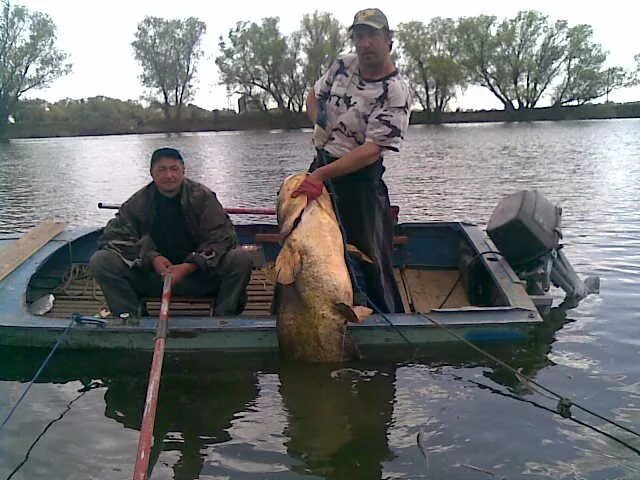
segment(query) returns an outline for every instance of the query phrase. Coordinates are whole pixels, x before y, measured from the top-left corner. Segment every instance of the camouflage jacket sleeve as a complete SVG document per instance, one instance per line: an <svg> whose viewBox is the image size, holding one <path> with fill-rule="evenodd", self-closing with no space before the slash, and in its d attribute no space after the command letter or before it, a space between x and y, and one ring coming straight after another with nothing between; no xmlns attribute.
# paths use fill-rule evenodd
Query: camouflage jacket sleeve
<svg viewBox="0 0 640 480"><path fill-rule="evenodd" d="M115 217L108 222L98 242L98 247L113 251L118 254L129 267L144 265L150 265L153 259L159 254L156 250L156 246L144 225L145 217L145 207L148 203L149 185L135 194L121 206Z"/></svg>
<svg viewBox="0 0 640 480"><path fill-rule="evenodd" d="M237 237L231 221L214 193L205 186L186 179L182 200L188 204L184 209L187 221L192 227L198 247L186 260L195 263L202 270L213 270L218 266L221 258L237 245Z"/></svg>

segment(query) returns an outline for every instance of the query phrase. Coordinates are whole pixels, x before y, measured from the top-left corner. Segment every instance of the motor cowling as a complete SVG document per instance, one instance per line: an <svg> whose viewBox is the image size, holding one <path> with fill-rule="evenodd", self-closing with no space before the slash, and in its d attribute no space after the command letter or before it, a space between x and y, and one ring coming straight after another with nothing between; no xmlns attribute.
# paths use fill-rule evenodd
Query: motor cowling
<svg viewBox="0 0 640 480"><path fill-rule="evenodd" d="M558 248L561 237L560 225L562 210L551 203L538 190L523 190L507 196L498 203L487 225L487 233L508 261L513 266L523 265L539 258L553 249Z"/></svg>
<svg viewBox="0 0 640 480"><path fill-rule="evenodd" d="M527 292L531 295L541 295L549 290L552 283L566 292L565 304L574 307L589 294L599 292L599 277L589 277L582 281L578 276L562 251L561 239L562 235L560 228L562 209L548 200L538 190L522 190L509 195L500 201L493 212L487 225L487 233L497 247L518 275L527 285Z"/></svg>

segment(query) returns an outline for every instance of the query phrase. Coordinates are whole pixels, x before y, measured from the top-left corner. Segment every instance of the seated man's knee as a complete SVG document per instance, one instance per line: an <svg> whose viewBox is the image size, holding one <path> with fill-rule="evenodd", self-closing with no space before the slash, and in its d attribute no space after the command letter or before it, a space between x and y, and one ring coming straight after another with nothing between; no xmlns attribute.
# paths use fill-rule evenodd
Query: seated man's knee
<svg viewBox="0 0 640 480"><path fill-rule="evenodd" d="M91 257L89 261L89 269L93 278L100 278L106 275L113 274L121 270L122 266L124 263L117 254L108 250L97 250Z"/></svg>
<svg viewBox="0 0 640 480"><path fill-rule="evenodd" d="M227 260L229 267L236 271L249 272L251 271L253 264L253 256L251 252L239 247L233 249L227 253Z"/></svg>

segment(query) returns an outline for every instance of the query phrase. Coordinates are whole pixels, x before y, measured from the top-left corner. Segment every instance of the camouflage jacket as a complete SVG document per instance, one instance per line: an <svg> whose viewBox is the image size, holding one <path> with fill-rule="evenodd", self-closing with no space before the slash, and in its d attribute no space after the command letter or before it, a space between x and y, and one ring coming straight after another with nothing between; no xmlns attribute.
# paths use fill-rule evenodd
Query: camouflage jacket
<svg viewBox="0 0 640 480"><path fill-rule="evenodd" d="M180 195L180 201L185 217L185 223L188 231L199 246L185 260L197 264L201 270L215 269L223 256L238 244L234 227L214 193L202 184L185 178ZM98 247L115 251L130 267L139 266L150 267L153 259L160 254L150 234L155 214L156 185L152 182L132 195L120 208L115 217L108 222L98 242Z"/></svg>

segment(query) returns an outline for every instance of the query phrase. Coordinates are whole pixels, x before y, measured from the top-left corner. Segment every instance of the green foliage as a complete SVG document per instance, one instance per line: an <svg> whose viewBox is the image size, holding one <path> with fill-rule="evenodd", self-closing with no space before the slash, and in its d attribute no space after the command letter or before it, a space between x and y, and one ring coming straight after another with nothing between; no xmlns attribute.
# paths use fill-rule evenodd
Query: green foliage
<svg viewBox="0 0 640 480"><path fill-rule="evenodd" d="M450 102L470 84L483 86L493 93L508 112L519 110L523 119L545 98L557 106L582 104L609 94L616 89L640 83L640 53L635 56L635 71L627 72L619 66L606 66L607 54L593 39L593 29L588 25L568 26L564 20L554 21L537 11L521 11L513 18L501 19L487 15L457 19L434 18L427 24L417 20L399 25L396 35L398 47L392 54L409 78L415 101L427 112L445 112ZM254 120L230 120L229 112L210 112L188 103L195 91L196 68L203 55L201 43L207 25L193 17L179 21L146 16L139 24L132 45L135 57L142 67L141 83L149 89L149 105L99 96L80 100L65 99L51 104L41 100L25 100L20 97L27 91L48 86L52 81L70 71L67 55L55 48L55 26L48 16L0 1L0 138L4 135L7 119L11 114L18 128L28 130L32 124L45 131L52 126L83 134L106 132L161 131L176 129L199 129L224 116L227 127L235 122L269 122L259 113ZM290 113L303 111L307 91L346 47L347 29L331 14L316 11L303 16L298 30L286 36L280 30L278 17L269 17L257 22L240 22L219 40L221 54L215 59L223 82L231 92L243 95L249 105L265 111L275 106L282 112L283 125L293 125L302 117Z"/></svg>
<svg viewBox="0 0 640 480"><path fill-rule="evenodd" d="M536 11L521 11L515 18L504 20L496 31L496 77L512 108L523 109L534 108L560 70L564 54L564 43L567 26L565 21L551 22L548 17Z"/></svg>
<svg viewBox="0 0 640 480"><path fill-rule="evenodd" d="M29 90L46 87L57 78L70 72L72 66L66 62L67 54L55 48L56 36L56 27L48 15L38 12L32 12L21 6L11 6L8 0L1 3L0 24L0 137L3 137L6 128L8 117L14 113L16 104L22 95Z"/></svg>
<svg viewBox="0 0 640 480"><path fill-rule="evenodd" d="M400 56L403 69L409 78L414 97L422 107L423 111L432 111L441 112L445 110L448 104L456 95L458 89L464 89L467 83L467 75L461 64L454 20L436 17L427 25L417 21L400 24L396 33L401 52Z"/></svg>
<svg viewBox="0 0 640 480"><path fill-rule="evenodd" d="M506 109L514 109L499 74L496 33L497 27L497 20L496 16L481 15L476 17L464 17L459 20L456 33L460 55L460 62L465 70L472 84L480 85L490 90L500 101Z"/></svg>
<svg viewBox="0 0 640 480"><path fill-rule="evenodd" d="M628 81L626 86L634 86L640 84L640 52L634 56L635 67L629 72Z"/></svg>
<svg viewBox="0 0 640 480"><path fill-rule="evenodd" d="M607 56L600 45L592 41L593 31L590 25L580 24L569 29L567 37L567 44L563 67L564 74L553 95L553 105L581 105L591 100L604 96L608 99L609 94L616 89L633 85L633 74L618 66L605 67Z"/></svg>
<svg viewBox="0 0 640 480"><path fill-rule="evenodd" d="M109 129L117 126L123 130L134 129L145 123L162 118L161 110L153 107L146 108L139 103L130 100L124 101L102 96L98 96L85 99L64 99L54 103L49 103L40 99L31 99L20 101L16 107L16 111L14 116L16 123L63 123L88 125L95 129L103 128Z"/></svg>
<svg viewBox="0 0 640 480"><path fill-rule="evenodd" d="M235 27L229 31L227 42L220 36L219 47L222 54L215 59L222 76L222 81L230 91L247 95L250 98L255 99L259 93L265 94L277 104L278 108L285 109L287 101L286 96L285 78L286 64L293 62L285 58L288 49L287 40L279 31L279 19L275 17L263 18L261 25L251 22L238 22ZM261 101L262 105L266 108L266 102Z"/></svg>
<svg viewBox="0 0 640 480"><path fill-rule="evenodd" d="M160 97L164 114L167 119L171 118L171 114L173 110L175 119L180 119L183 106L193 97L196 70L197 64L203 54L201 46L201 40L206 30L206 24L193 16L183 20L169 20L161 18L147 16L139 23L132 45L136 59L142 67L142 73L140 77L142 84Z"/></svg>
<svg viewBox="0 0 640 480"><path fill-rule="evenodd" d="M329 67L332 61L344 50L347 39L346 30L342 24L331 14L314 11L312 15L304 14L298 33L301 37L301 47L303 55L304 69L303 79L306 87L312 86L315 82Z"/></svg>
<svg viewBox="0 0 640 480"><path fill-rule="evenodd" d="M592 41L593 31L589 25L582 24L569 28L564 63L564 73L562 81L557 87L553 96L553 105L582 104L590 100L601 96L606 83L606 75L603 79L603 66L606 60L606 55L602 50L601 46Z"/></svg>
<svg viewBox="0 0 640 480"><path fill-rule="evenodd" d="M515 17L498 23L495 17L481 16L460 19L457 31L460 47L461 61L474 83L488 88L504 106L506 110L529 109L536 107L545 94L551 94L553 105L582 104L610 93L615 89L629 85L629 75L620 67L604 68L607 57L601 46L593 41L593 31L589 25L579 25L569 28L566 21L560 20L553 22L546 16L536 11L521 11Z"/></svg>
<svg viewBox="0 0 640 480"><path fill-rule="evenodd" d="M565 21L550 22L547 16L535 11L521 11L513 19L506 19L499 23L495 17L487 16L464 18L459 22L458 32L462 62L475 83L487 88L497 97L507 110L534 108L557 75L561 67L564 53L564 38L567 26Z"/></svg>
<svg viewBox="0 0 640 480"><path fill-rule="evenodd" d="M222 75L221 83L226 84L228 91L245 95L255 105L266 111L272 101L280 110L301 112L304 107L305 94L309 86L315 81L342 49L345 39L341 26L331 14L315 12L304 16L299 30L287 37L279 31L279 19L275 17L263 18L261 24L253 22L240 22L228 32L227 39L220 37L219 45L221 54L215 61Z"/></svg>

